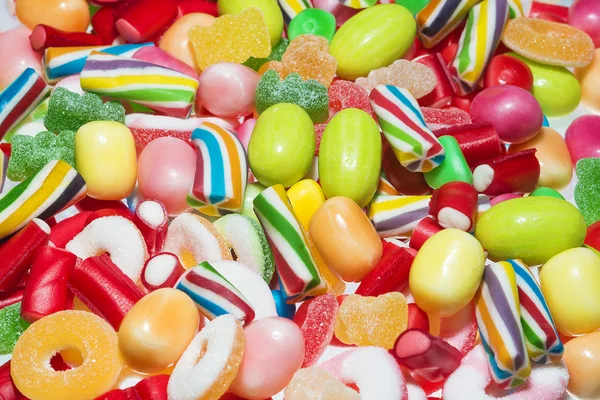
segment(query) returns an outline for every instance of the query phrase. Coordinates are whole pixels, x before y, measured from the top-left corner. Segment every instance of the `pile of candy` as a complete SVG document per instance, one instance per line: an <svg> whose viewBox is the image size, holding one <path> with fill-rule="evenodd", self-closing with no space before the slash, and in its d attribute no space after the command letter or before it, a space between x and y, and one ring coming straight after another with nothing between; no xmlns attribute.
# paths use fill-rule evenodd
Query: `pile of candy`
<svg viewBox="0 0 600 400"><path fill-rule="evenodd" d="M600 116L582 110L600 111L600 0L576 0L571 7L521 0L89 0L8 0L8 10L23 26L0 33L0 355L0 398L7 400L191 400L200 399L373 400L470 399L559 400L568 395L600 399ZM559 123L561 115L571 119L568 129Z"/></svg>

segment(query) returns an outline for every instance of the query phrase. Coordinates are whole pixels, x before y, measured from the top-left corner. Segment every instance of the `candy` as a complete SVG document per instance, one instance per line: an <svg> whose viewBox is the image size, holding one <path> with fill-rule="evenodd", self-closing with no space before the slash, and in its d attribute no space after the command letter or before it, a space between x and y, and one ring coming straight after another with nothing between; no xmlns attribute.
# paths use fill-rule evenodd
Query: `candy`
<svg viewBox="0 0 600 400"><path fill-rule="evenodd" d="M278 317L269 317L252 324L244 331L246 342L246 348L237 374L230 388L231 392L246 399L253 399L260 400L274 395L284 389L291 380L295 372L300 368L304 355L304 341L300 330L294 322Z"/></svg>
<svg viewBox="0 0 600 400"><path fill-rule="evenodd" d="M168 227L168 215L163 204L157 201L151 200L144 200L137 204L133 220L144 238L149 255L154 255L162 250Z"/></svg>
<svg viewBox="0 0 600 400"><path fill-rule="evenodd" d="M13 352L11 363L11 375L19 391L29 398L48 400L58 398L94 398L111 389L116 382L121 369L121 364L118 353L117 336L109 324L92 313L80 311L62 311L44 318L31 326L19 339ZM53 355L65 348L71 348L80 353L82 360L81 365L66 372L54 370L48 361Z"/></svg>
<svg viewBox="0 0 600 400"><path fill-rule="evenodd" d="M123 320L118 332L119 348L126 364L140 372L157 372L162 370L178 360L195 335L198 327L199 317L195 305L188 296L175 289L165 288L153 292L145 296L132 307Z"/></svg>
<svg viewBox="0 0 600 400"><path fill-rule="evenodd" d="M194 0L176 0L177 4L178 12L178 17L180 17L192 13L203 13L211 15L216 17L218 14L217 4L208 0L202 0L198 1Z"/></svg>
<svg viewBox="0 0 600 400"><path fill-rule="evenodd" d="M32 48L37 51L44 50L50 47L92 46L99 46L103 44L102 37L82 32L66 32L47 25L40 24L33 28L30 38Z"/></svg>
<svg viewBox="0 0 600 400"><path fill-rule="evenodd" d="M52 93L48 107L48 113L44 119L44 124L48 130L53 132L72 131L76 131L85 124L92 121L116 121L122 123L125 121L125 110L120 104L113 102L108 102L103 104L100 98L93 94L85 94L81 96L66 89L62 88L57 88Z"/></svg>
<svg viewBox="0 0 600 400"><path fill-rule="evenodd" d="M436 82L435 76L429 68L419 63L415 63L405 60L397 60L387 67L376 69L371 71L366 78L360 77L356 79L356 84L363 88L369 93L375 88L380 85L388 85L406 89L417 99L426 95L434 89Z"/></svg>
<svg viewBox="0 0 600 400"><path fill-rule="evenodd" d="M575 75L581 84L582 90L582 102L591 109L596 111L600 109L600 97L594 88L596 87L598 78L598 71L600 64L600 50L596 50L594 58L591 64L584 68L579 69L575 69Z"/></svg>
<svg viewBox="0 0 600 400"><path fill-rule="evenodd" d="M38 172L9 191L3 193L0 197L0 239L14 233L34 218L38 218L44 220L52 217L75 203L85 196L86 190L86 183L76 170L61 160L56 160L50 162Z"/></svg>
<svg viewBox="0 0 600 400"><path fill-rule="evenodd" d="M40 4L31 0L20 0L15 1L16 9L16 14L21 22L32 30L36 25L44 23L55 28L71 32L82 32L86 30L90 20L89 8L87 2L80 0L53 0Z"/></svg>
<svg viewBox="0 0 600 400"><path fill-rule="evenodd" d="M309 230L311 239L328 265L345 281L360 281L370 272L380 259L382 254L381 241L370 221L357 204L347 197L333 197L325 202L314 215L311 220Z"/></svg>
<svg viewBox="0 0 600 400"><path fill-rule="evenodd" d="M415 227L412 233L411 237L409 241L409 246L414 249L419 250L428 239L435 234L443 229L436 220L430 217L426 217L421 220Z"/></svg>
<svg viewBox="0 0 600 400"><path fill-rule="evenodd" d="M336 318L335 335L343 343L361 346L380 346L386 349L392 349L396 338L407 328L407 309L405 296L400 293L394 292L374 297L367 297L351 294L342 303Z"/></svg>
<svg viewBox="0 0 600 400"><path fill-rule="evenodd" d="M304 10L294 17L290 22L287 31L288 37L292 40L300 35L307 34L311 34L321 36L325 38L330 42L335 34L336 28L336 20L334 15L328 11L317 8L309 8Z"/></svg>
<svg viewBox="0 0 600 400"><path fill-rule="evenodd" d="M143 286L150 292L162 288L169 288L173 287L185 271L178 258L175 254L163 252L154 255L147 260L141 273L140 280Z"/></svg>
<svg viewBox="0 0 600 400"><path fill-rule="evenodd" d="M309 115L300 106L293 104L276 104L265 111L260 115L253 130L248 147L248 160L252 172L259 182L266 186L281 184L288 187L300 180L308 171L311 165L315 150L315 142L314 127Z"/></svg>
<svg viewBox="0 0 600 400"><path fill-rule="evenodd" d="M439 337L443 339L451 345L459 350L464 356L474 347L478 338L478 330L475 313L475 308L472 301L465 307L450 317L441 318L437 321L431 317L431 330L436 331L435 325L439 320Z"/></svg>
<svg viewBox="0 0 600 400"><path fill-rule="evenodd" d="M423 173L419 172L411 172L401 165L388 142L383 145L382 165L382 169L388 181L398 193L388 193L391 194L414 195L424 195L429 193L431 189L425 181Z"/></svg>
<svg viewBox="0 0 600 400"><path fill-rule="evenodd" d="M110 54L116 56L129 57L142 47L154 45L151 43L143 43L141 44L128 44L112 46L94 46L72 47L51 47L46 49L44 55L44 68L47 79L52 82L70 75L79 74L83 69L87 59L90 54L95 51Z"/></svg>
<svg viewBox="0 0 600 400"><path fill-rule="evenodd" d="M329 88L329 101L330 111L339 112L347 108L358 108L368 113L373 116L373 111L370 104L368 96L369 92L365 90L355 83L353 82L342 80L335 80Z"/></svg>
<svg viewBox="0 0 600 400"><path fill-rule="evenodd" d="M501 155L504 150L499 138L498 134L491 124L468 124L466 125L454 126L437 130L433 133L438 137L445 136L453 136L457 141L464 157L469 166L475 167L484 161L495 158Z"/></svg>
<svg viewBox="0 0 600 400"><path fill-rule="evenodd" d="M338 379L328 372L318 367L304 368L296 372L284 392L285 399L290 400L310 400L317 398L324 400L360 400L359 394L342 383Z"/></svg>
<svg viewBox="0 0 600 400"><path fill-rule="evenodd" d="M75 166L75 132L71 131L63 131L58 136L48 131L38 133L35 137L24 135L17 135L12 138L11 143L11 155L9 161L7 174L8 178L14 181L22 181L33 175L41 169L48 163L53 160L61 160L72 166Z"/></svg>
<svg viewBox="0 0 600 400"><path fill-rule="evenodd" d="M9 159L4 153L0 151L0 192L2 192L6 178L9 160Z"/></svg>
<svg viewBox="0 0 600 400"><path fill-rule="evenodd" d="M371 104L386 138L389 142L402 165L412 172L418 171L427 172L437 167L444 159L444 151L440 143L426 126L421 112L415 99L407 89L381 85L371 91L370 98Z"/></svg>
<svg viewBox="0 0 600 400"><path fill-rule="evenodd" d="M378 195L373 200L370 205L368 216L380 236L385 237L404 235L409 234L414 228L420 220L428 216L429 212L429 204L430 196L396 196Z"/></svg>
<svg viewBox="0 0 600 400"><path fill-rule="evenodd" d="M477 192L473 186L464 182L454 181L443 185L438 189L434 190L430 202L430 213L443 228L454 228L469 232L473 227L477 209L478 198Z"/></svg>
<svg viewBox="0 0 600 400"><path fill-rule="evenodd" d="M531 192L537 185L540 174L540 164L535 155L536 149L526 149L518 152L502 155L477 166L473 172L473 185L478 192L490 195L499 195L507 193L524 193Z"/></svg>
<svg viewBox="0 0 600 400"><path fill-rule="evenodd" d="M473 176L457 141L453 136L443 136L438 139L443 148L443 153L445 154L445 158L437 168L424 173L425 181L433 188L439 188L444 184L453 181L461 181L471 184L473 181Z"/></svg>
<svg viewBox="0 0 600 400"><path fill-rule="evenodd" d="M461 36L456 56L451 67L456 70L459 90L462 94L471 93L475 89L499 43L501 35L508 17L508 2L504 0L484 0L469 11L466 27Z"/></svg>
<svg viewBox="0 0 600 400"><path fill-rule="evenodd" d="M576 169L577 181L574 193L575 204L577 205L587 224L590 225L600 220L600 214L597 208L598 199L596 194L598 189L598 167L600 166L595 158L585 158L579 160L576 164Z"/></svg>
<svg viewBox="0 0 600 400"><path fill-rule="evenodd" d="M594 377L598 369L598 339L599 333L591 333L570 340L565 345L565 351L563 356L563 360L567 367L569 375L568 388L570 393L581 398L590 398L597 397L600 389Z"/></svg>
<svg viewBox="0 0 600 400"><path fill-rule="evenodd" d="M483 272L485 259L482 246L473 236L457 229L445 229L432 236L420 249L410 269L409 282L409 287L417 305L425 312L446 317L451 316L466 306L474 297L480 282Z"/></svg>
<svg viewBox="0 0 600 400"><path fill-rule="evenodd" d="M102 44L109 45L114 41L118 34L115 25L115 20L114 11L115 11L113 7L103 7L98 10L92 16L91 21L91 25L95 34L102 38Z"/></svg>
<svg viewBox="0 0 600 400"><path fill-rule="evenodd" d="M434 77L434 89L420 99L419 97L419 105L437 108L441 108L449 103L454 95L455 91L449 70L444 59L440 53L435 53L433 54L425 55L414 60L417 64L422 64L428 68Z"/></svg>
<svg viewBox="0 0 600 400"><path fill-rule="evenodd" d="M281 103L290 103L295 104L303 108L310 116L313 122L322 122L326 120L329 114L328 105L329 102L328 97L327 88L319 82L313 80L303 81L299 74L293 73L280 80L280 75L277 71L269 70L263 74L256 88L256 112L260 114L273 105Z"/></svg>
<svg viewBox="0 0 600 400"><path fill-rule="evenodd" d="M275 0L226 0L228 1L220 0L218 3L218 9L219 15L230 14L238 14L252 7L258 9L261 13L268 29L271 45L274 46L280 41L283 29L283 18L282 13Z"/></svg>
<svg viewBox="0 0 600 400"><path fill-rule="evenodd" d="M37 74L41 74L42 69L41 60L41 55L31 49L29 38L31 31L25 27L17 27L3 32L0 36L0 51L4 54L3 61L3 66L0 72L0 87L5 88L22 74L26 68L33 68Z"/></svg>
<svg viewBox="0 0 600 400"><path fill-rule="evenodd" d="M83 211L64 219L55 225L51 227L50 240L56 248L64 248L69 241L76 235L81 232L86 225L88 217L93 214L93 212L87 211Z"/></svg>
<svg viewBox="0 0 600 400"><path fill-rule="evenodd" d="M565 135L565 141L573 164L577 164L578 161L584 158L595 158L599 156L600 152L600 144L597 140L594 134L594 128L600 120L600 117L595 115L584 115L573 120L567 129Z"/></svg>
<svg viewBox="0 0 600 400"><path fill-rule="evenodd" d="M556 22L533 18L521 17L508 21L501 40L510 49L529 59L549 65L572 67L584 67L592 61L594 50L594 43L586 33L574 27Z"/></svg>
<svg viewBox="0 0 600 400"><path fill-rule="evenodd" d="M326 199L322 189L318 183L311 179L304 179L292 185L287 191L287 194L293 209L303 228L308 231L310 221L317 210L322 206Z"/></svg>
<svg viewBox="0 0 600 400"><path fill-rule="evenodd" d="M510 85L520 87L527 91L531 91L533 84L533 76L530 68L522 61L508 55L501 54L492 58L485 73L483 85L484 89L499 85Z"/></svg>
<svg viewBox="0 0 600 400"><path fill-rule="evenodd" d="M568 24L585 32L591 37L595 47L600 47L600 31L597 26L596 22L600 16L600 8L598 8L598 4L593 1L587 0L579 0L571 5L568 16Z"/></svg>
<svg viewBox="0 0 600 400"><path fill-rule="evenodd" d="M359 77L366 76L372 70L387 66L404 55L413 43L416 32L416 26L412 14L405 8L395 4L375 5L362 11L351 18L337 31L331 43L330 53L336 58L338 65L337 74L341 79L354 80Z"/></svg>
<svg viewBox="0 0 600 400"><path fill-rule="evenodd" d="M366 206L374 195L377 187L380 173L381 153L381 140L376 123L366 112L356 109L345 109L334 116L328 124L323 135L321 142L319 156L319 162L320 183L327 198L342 196L352 199L361 207Z"/></svg>
<svg viewBox="0 0 600 400"><path fill-rule="evenodd" d="M553 197L564 200L565 198L559 192L554 189L546 187L539 187L534 190L534 191L530 193L530 196L546 196Z"/></svg>
<svg viewBox="0 0 600 400"><path fill-rule="evenodd" d="M115 26L120 35L127 41L133 43L139 43L145 41L165 28L177 16L177 8L175 0L169 0L165 1L159 0L143 0L127 4L118 8L116 13Z"/></svg>
<svg viewBox="0 0 600 400"><path fill-rule="evenodd" d="M285 297L284 293L280 290L271 290L271 291L277 312L277 316L285 318L292 319L296 312L296 308L294 304L287 304L285 301Z"/></svg>
<svg viewBox="0 0 600 400"><path fill-rule="evenodd" d="M232 315L223 315L208 323L193 339L177 363L169 380L168 389L169 398L178 399L195 399L199 398L217 400L224 394L237 374L244 353L245 343L244 330ZM209 374L202 372L210 370Z"/></svg>
<svg viewBox="0 0 600 400"><path fill-rule="evenodd" d="M494 206L477 219L475 231L475 236L488 252L488 257L493 260L520 259L527 265L536 265L544 263L557 254L568 249L581 246L585 235L586 227L585 222L579 211L567 201L549 197L526 197L505 201Z"/></svg>
<svg viewBox="0 0 600 400"><path fill-rule="evenodd" d="M273 46L271 52L269 56L265 58L259 58L251 57L246 61L242 64L258 72L262 66L272 61L281 61L282 57L286 50L289 44L289 40L285 38L281 38L277 44Z"/></svg>
<svg viewBox="0 0 600 400"><path fill-rule="evenodd" d="M422 111L425 122L430 130L435 130L455 126L465 125L473 122L469 114L462 109L454 106L454 100L458 99L458 97L453 97L453 106L443 109L439 109L427 107L422 107L421 111ZM467 110L470 110L470 101L467 108Z"/></svg>
<svg viewBox="0 0 600 400"><path fill-rule="evenodd" d="M49 87L33 68L26 68L15 80L0 91L0 140L30 113L46 96L49 91Z"/></svg>
<svg viewBox="0 0 600 400"><path fill-rule="evenodd" d="M426 48L432 48L448 35L452 31L457 27L473 6L477 4L480 0L454 0L447 2L440 0L431 0L416 16L419 37Z"/></svg>
<svg viewBox="0 0 600 400"><path fill-rule="evenodd" d="M128 396L135 396L136 399L145 400L167 400L167 387L170 376L165 374L153 375L143 379L133 386L123 390L121 389L115 389L95 399L96 400L120 400L122 395L126 399L131 398Z"/></svg>
<svg viewBox="0 0 600 400"><path fill-rule="evenodd" d="M194 79L198 79L198 75L193 68L158 47L143 47L136 51L132 56L132 58L144 61L177 71L189 76Z"/></svg>
<svg viewBox="0 0 600 400"><path fill-rule="evenodd" d="M235 214L230 214L218 219L214 224L215 227L236 256L236 260L248 267L261 276L268 285L271 281L275 267L273 257L266 236L260 225L253 219L246 216Z"/></svg>
<svg viewBox="0 0 600 400"><path fill-rule="evenodd" d="M16 303L0 309L0 354L4 355L12 353L16 343L25 330L29 327L29 323L21 318L20 313L21 303Z"/></svg>
<svg viewBox="0 0 600 400"><path fill-rule="evenodd" d="M200 216L189 213L182 213L170 223L163 251L170 252L177 255L184 267L189 268L196 265L205 260L231 260L231 254L225 242L210 222Z"/></svg>

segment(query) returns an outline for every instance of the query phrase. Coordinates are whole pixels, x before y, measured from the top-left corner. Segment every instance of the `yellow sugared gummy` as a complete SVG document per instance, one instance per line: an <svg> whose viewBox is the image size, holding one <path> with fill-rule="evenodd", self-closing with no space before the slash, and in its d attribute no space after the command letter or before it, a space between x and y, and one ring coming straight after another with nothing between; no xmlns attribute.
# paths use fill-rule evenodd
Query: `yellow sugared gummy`
<svg viewBox="0 0 600 400"><path fill-rule="evenodd" d="M118 351L118 342L117 335L113 329L105 320L89 312L68 310L59 312L45 317L30 326L18 340L13 352L11 364L11 376L16 386L22 394L29 398L37 400L84 400L93 399L112 389L118 379L122 366ZM50 364L50 359L62 349L73 349L79 352L83 361L80 366L66 371L55 371Z"/></svg>
<svg viewBox="0 0 600 400"><path fill-rule="evenodd" d="M199 68L203 70L209 66L217 63L226 62L243 63L251 57L262 58L269 57L271 50L271 45L268 28L262 13L256 8L252 7L236 15L223 15L218 18L209 26L195 26L190 29L188 34L194 50Z"/></svg>
<svg viewBox="0 0 600 400"><path fill-rule="evenodd" d="M305 230L308 231L310 220L319 207L325 202L325 196L322 189L318 183L311 179L304 179L294 184L288 189L287 194L293 209Z"/></svg>
<svg viewBox="0 0 600 400"><path fill-rule="evenodd" d="M251 7L255 7L261 11L265 19L269 31L271 44L273 47L281 40L284 22L282 13L277 1L278 0L218 0L218 9L219 15L230 14L237 14Z"/></svg>

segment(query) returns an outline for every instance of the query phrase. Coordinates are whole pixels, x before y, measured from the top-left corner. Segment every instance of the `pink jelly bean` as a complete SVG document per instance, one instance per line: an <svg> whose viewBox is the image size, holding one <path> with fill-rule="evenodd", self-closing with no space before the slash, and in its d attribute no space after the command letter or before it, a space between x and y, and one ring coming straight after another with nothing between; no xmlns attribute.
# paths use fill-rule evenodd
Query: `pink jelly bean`
<svg viewBox="0 0 600 400"><path fill-rule="evenodd" d="M230 387L230 391L243 398L250 400L261 400L277 393L284 389L291 380L294 374L301 366L304 355L304 342L301 331L295 323L285 318L277 317L267 317L254 322L245 329L245 348L242 361L235 379Z"/></svg>
<svg viewBox="0 0 600 400"><path fill-rule="evenodd" d="M573 121L566 131L565 140L574 165L579 159L591 157L596 158L600 157L600 135L598 131L600 124L600 116L594 115L586 115L578 118Z"/></svg>
<svg viewBox="0 0 600 400"><path fill-rule="evenodd" d="M185 200L194 179L196 164L196 153L189 144L179 139L170 137L162 137L154 140L147 145L141 153L138 162L138 181L140 190L144 198L161 201L170 215L176 215L190 209Z"/></svg>
<svg viewBox="0 0 600 400"><path fill-rule="evenodd" d="M64 88L74 93L81 95L85 93L81 87L80 82L80 74L69 76L64 78L59 81L52 90L55 90L60 87Z"/></svg>
<svg viewBox="0 0 600 400"><path fill-rule="evenodd" d="M133 58L145 61L177 71L187 75L195 79L198 79L198 75L194 69L185 63L179 60L160 48L153 46L147 46L138 50L132 57Z"/></svg>
<svg viewBox="0 0 600 400"><path fill-rule="evenodd" d="M596 48L600 47L600 2L597 0L576 0L571 6L569 10L569 15L568 22L569 24L582 30L588 34L592 39Z"/></svg>
<svg viewBox="0 0 600 400"><path fill-rule="evenodd" d="M543 113L540 105L531 93L519 87L507 85L486 88L473 99L470 113L475 123L491 123L496 130L501 140L507 143L522 143L534 137L542 127Z"/></svg>
<svg viewBox="0 0 600 400"><path fill-rule="evenodd" d="M15 79L27 68L33 68L38 74L42 75L41 55L35 52L31 47L29 36L31 32L27 27L19 27L7 31L0 34L0 53L2 56L2 64L0 68L0 88L6 87Z"/></svg>
<svg viewBox="0 0 600 400"><path fill-rule="evenodd" d="M253 131L255 125L257 120L254 118L249 118L243 123L238 127L235 130L236 135L243 145L247 151L249 141Z"/></svg>

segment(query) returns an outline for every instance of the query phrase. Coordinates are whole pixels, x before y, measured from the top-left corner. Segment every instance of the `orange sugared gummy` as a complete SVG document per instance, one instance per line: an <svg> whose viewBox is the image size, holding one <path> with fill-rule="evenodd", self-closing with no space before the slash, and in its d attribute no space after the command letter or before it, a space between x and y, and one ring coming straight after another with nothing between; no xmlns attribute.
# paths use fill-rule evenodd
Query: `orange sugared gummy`
<svg viewBox="0 0 600 400"><path fill-rule="evenodd" d="M286 76L292 73L298 73L304 80L313 79L329 87L334 78L337 67L337 62L335 58L329 54L329 43L325 37L309 34L300 35L291 41L282 58L281 63L281 71L282 79Z"/></svg>
<svg viewBox="0 0 600 400"><path fill-rule="evenodd" d="M422 64L401 59L396 61L389 66L377 69L370 72L367 77L363 77L357 78L355 83L370 93L372 89L381 84L395 86L408 89L413 95L417 99L426 95L432 91L437 84L437 78L430 68Z"/></svg>
<svg viewBox="0 0 600 400"><path fill-rule="evenodd" d="M299 369L294 375L291 381L286 388L284 394L286 400L311 400L315 399L328 400L360 400L360 395L356 392L345 385L337 378L321 368L315 367Z"/></svg>

